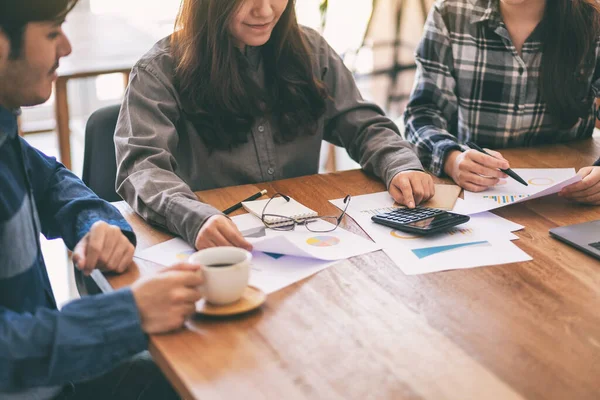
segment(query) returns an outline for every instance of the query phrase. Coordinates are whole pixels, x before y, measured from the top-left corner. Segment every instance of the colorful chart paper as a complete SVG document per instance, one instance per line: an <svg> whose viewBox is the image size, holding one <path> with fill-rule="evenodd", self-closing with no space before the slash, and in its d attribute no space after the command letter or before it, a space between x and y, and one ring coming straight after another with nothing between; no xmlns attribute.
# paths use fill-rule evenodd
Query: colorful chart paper
<svg viewBox="0 0 600 400"><path fill-rule="evenodd" d="M176 257L178 260L185 261L193 254L194 254L195 250L187 250L177 254Z"/></svg>
<svg viewBox="0 0 600 400"><path fill-rule="evenodd" d="M263 254L264 254L276 260L277 260L285 256L286 255L273 253L264 252Z"/></svg>
<svg viewBox="0 0 600 400"><path fill-rule="evenodd" d="M464 199L467 203L463 208L464 213L471 215L509 205L531 200L556 193L563 188L579 181L581 181L581 177L577 175L574 168L569 168L547 169L539 168L537 169L512 169L529 185L523 185L514 179L508 178L499 182L496 186L488 188L485 191L476 193L465 190L464 195Z"/></svg>
<svg viewBox="0 0 600 400"><path fill-rule="evenodd" d="M340 243L340 239L334 236L316 236L310 238L306 240L306 243L312 246L319 247L330 247L338 245Z"/></svg>
<svg viewBox="0 0 600 400"><path fill-rule="evenodd" d="M499 204L509 204L523 198L529 197L529 195L513 195L491 196L485 196L484 194L483 198L486 199L490 199L498 203Z"/></svg>
<svg viewBox="0 0 600 400"><path fill-rule="evenodd" d="M423 259L430 256L444 252L446 252L465 247L470 247L480 245L490 245L489 241L476 241L478 242L465 243L450 245L433 247L414 249L412 251L419 259Z"/></svg>
<svg viewBox="0 0 600 400"><path fill-rule="evenodd" d="M412 240L424 237L421 235L415 235L400 231L396 230L392 230L390 233L391 236L397 239L406 240Z"/></svg>
<svg viewBox="0 0 600 400"><path fill-rule="evenodd" d="M549 186L555 183L555 180L551 178L547 177L535 177L528 180L528 184L536 186Z"/></svg>

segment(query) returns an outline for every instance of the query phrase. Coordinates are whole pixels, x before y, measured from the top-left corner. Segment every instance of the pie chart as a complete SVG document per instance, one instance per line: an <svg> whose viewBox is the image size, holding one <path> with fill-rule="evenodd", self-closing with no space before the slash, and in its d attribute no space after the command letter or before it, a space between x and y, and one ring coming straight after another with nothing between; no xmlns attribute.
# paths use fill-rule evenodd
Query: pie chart
<svg viewBox="0 0 600 400"><path fill-rule="evenodd" d="M307 239L306 243L309 245L317 247L330 247L338 245L340 243L340 239L336 237L332 236L316 236L308 239Z"/></svg>
<svg viewBox="0 0 600 400"><path fill-rule="evenodd" d="M528 182L529 184L537 186L546 186L550 185L554 183L554 180L550 178L531 178Z"/></svg>
<svg viewBox="0 0 600 400"><path fill-rule="evenodd" d="M187 250L177 254L176 257L179 260L185 261L186 260L194 253L195 253L195 250Z"/></svg>
<svg viewBox="0 0 600 400"><path fill-rule="evenodd" d="M420 235L415 235L407 233L402 232L397 230L392 230L390 233L391 236L397 239L408 240L418 239L424 236Z"/></svg>

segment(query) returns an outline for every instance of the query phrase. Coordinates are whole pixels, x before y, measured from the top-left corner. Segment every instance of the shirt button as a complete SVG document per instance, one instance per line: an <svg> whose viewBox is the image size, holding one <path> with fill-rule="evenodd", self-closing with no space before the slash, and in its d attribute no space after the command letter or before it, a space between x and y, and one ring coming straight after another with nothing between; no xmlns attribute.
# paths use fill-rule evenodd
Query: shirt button
<svg viewBox="0 0 600 400"><path fill-rule="evenodd" d="M269 168L267 171L269 175L273 175L274 173L275 172L273 168Z"/></svg>
<svg viewBox="0 0 600 400"><path fill-rule="evenodd" d="M258 127L258 131L262 133L262 131L263 133L265 129L263 125L261 125Z"/></svg>
<svg viewBox="0 0 600 400"><path fill-rule="evenodd" d="M519 111L519 106L520 105L516 104L514 106L514 111L517 112Z"/></svg>
<svg viewBox="0 0 600 400"><path fill-rule="evenodd" d="M524 68L522 67L520 67L518 71L520 76L521 75L524 73Z"/></svg>

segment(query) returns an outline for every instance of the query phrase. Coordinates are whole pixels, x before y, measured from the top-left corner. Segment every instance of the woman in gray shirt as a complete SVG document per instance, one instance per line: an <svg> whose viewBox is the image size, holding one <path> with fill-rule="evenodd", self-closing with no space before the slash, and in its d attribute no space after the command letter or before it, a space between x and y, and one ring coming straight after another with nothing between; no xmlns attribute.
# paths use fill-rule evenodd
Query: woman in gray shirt
<svg viewBox="0 0 600 400"><path fill-rule="evenodd" d="M385 182L391 195L399 202L412 207L434 196L434 186L431 177L425 173L411 146L402 139L395 124L387 118L379 107L362 99L351 74L338 56L317 32L297 25L293 0L184 0L178 20L178 31L161 41L134 66L121 110L115 137L118 168L117 191L142 217L179 235L198 249L223 245L251 248L233 224L216 209L198 200L193 191L288 178L317 173L322 139L345 147L351 157Z"/></svg>

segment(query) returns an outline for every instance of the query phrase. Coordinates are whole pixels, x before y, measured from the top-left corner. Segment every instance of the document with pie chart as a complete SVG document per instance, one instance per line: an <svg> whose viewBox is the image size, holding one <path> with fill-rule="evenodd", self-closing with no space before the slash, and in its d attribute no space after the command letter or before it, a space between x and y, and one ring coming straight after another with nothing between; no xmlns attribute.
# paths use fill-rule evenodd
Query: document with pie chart
<svg viewBox="0 0 600 400"><path fill-rule="evenodd" d="M232 217L243 234L254 229L247 224L261 225L255 229L262 229L262 233L244 236L253 246L254 250L267 253L309 258L327 261L337 261L379 250L381 246L372 241L340 228L335 229L334 225L322 220L318 220L310 224L313 230L330 231L330 232L311 232L303 226L298 226L292 231L278 231L270 229L265 229L261 221L248 215Z"/></svg>
<svg viewBox="0 0 600 400"><path fill-rule="evenodd" d="M571 168L565 168L561 169L513 169L513 171L523 178L528 183L528 187L511 178L503 179L495 186L490 188L485 191L476 193L464 190L464 201L452 211L463 214L473 214L498 208L509 205L514 204L557 193L563 188L574 183L581 181L581 177L577 175L575 169Z"/></svg>

